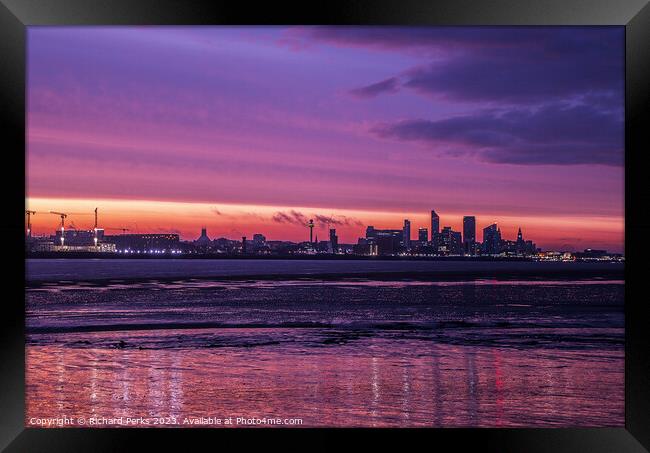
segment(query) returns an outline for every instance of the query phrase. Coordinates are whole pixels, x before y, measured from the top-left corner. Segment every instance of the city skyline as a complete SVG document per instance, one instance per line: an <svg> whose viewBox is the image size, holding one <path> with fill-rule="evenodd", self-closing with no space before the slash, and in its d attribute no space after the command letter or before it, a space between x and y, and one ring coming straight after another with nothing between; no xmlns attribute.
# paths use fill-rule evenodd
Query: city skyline
<svg viewBox="0 0 650 453"><path fill-rule="evenodd" d="M193 226L186 235L175 227L152 229L138 227L138 222L122 223L120 227L107 225L100 220L97 225L98 229L105 230L107 235L130 234L177 234L181 241L195 242L206 230L211 240L222 238L238 241L242 236L250 239L257 234L263 234L268 241L286 241L298 243L329 241L332 230L336 231L338 243L355 244L367 235L367 228L371 227L380 230L398 230L403 240L405 236L403 232L408 224L409 240L418 242L421 232L425 230L429 241L433 241L432 213L437 218L438 234L449 228L461 236L463 245L467 240L467 231L473 231L473 237L470 242L483 243L482 231L488 227L497 226L503 239L516 238L525 229L528 238L532 237L525 224L517 224L514 231L498 219L486 220L491 217L484 217L485 223L478 222L476 216L463 215L460 221L446 221L456 216L440 216L434 209L425 213L427 224L414 224L410 218L423 219L422 213L415 214L409 218L402 218L400 225L387 225L371 220L365 225L360 219L342 216L307 215L301 211L290 210L276 212L266 220L262 213L246 213L258 222L256 230L251 224L247 229L232 229L228 232L220 234L218 229L211 231L207 225ZM35 237L49 237L61 229L61 211L30 210L31 235ZM95 209L90 212L68 212L65 221L65 230L92 231L95 220ZM49 231L40 231L34 227L34 220L36 215L50 219L56 219ZM563 246L559 247L540 247L544 250L571 251L581 251L585 249L599 249L596 245L584 242L580 248ZM353 231L352 236L340 238L340 227ZM286 230L294 231L299 237L287 238ZM623 251L608 249L615 254ZM217 216L229 215L220 211ZM103 209L98 218L103 219ZM149 208L151 202L144 202ZM81 223L74 219L84 219ZM313 223L313 232L309 227ZM377 212L368 214L382 214Z"/></svg>
<svg viewBox="0 0 650 453"><path fill-rule="evenodd" d="M211 236L240 237L263 231L269 239L302 241L309 233L299 219L315 218L318 239L327 240L329 226L322 220L333 217L340 243L354 243L368 224L380 228L401 228L405 217L411 221L412 238L420 227L430 228L429 208L435 205L442 225L461 232L464 215L475 215L477 231L496 221L506 237L515 237L519 227L542 248L579 250L589 247L624 251L622 108L623 31L609 27L543 28L400 29L319 27L238 27L190 29L181 27L115 27L55 28L41 27L28 29L28 95L27 207L36 211L90 212L99 205L103 225L156 232L177 232L186 240L196 239L205 225ZM50 234L59 222L55 215L36 215L32 219L34 234ZM79 228L92 227L92 215L69 216ZM553 55L537 67L539 56Z"/></svg>

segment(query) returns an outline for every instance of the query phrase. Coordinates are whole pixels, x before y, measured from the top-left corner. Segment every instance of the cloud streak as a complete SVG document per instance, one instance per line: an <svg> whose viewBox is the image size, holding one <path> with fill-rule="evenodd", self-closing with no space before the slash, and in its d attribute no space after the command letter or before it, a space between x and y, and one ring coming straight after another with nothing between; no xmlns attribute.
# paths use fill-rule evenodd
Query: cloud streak
<svg viewBox="0 0 650 453"><path fill-rule="evenodd" d="M395 76L390 78L367 86L351 90L350 93L354 96L360 98L372 98L377 96L383 93L396 93L399 89L399 81Z"/></svg>
<svg viewBox="0 0 650 453"><path fill-rule="evenodd" d="M307 215L299 211L293 210L288 211L279 211L272 215L272 221L278 223L306 226L309 220L313 220L318 227L333 227L337 226L344 227L348 227L352 226L359 227L363 226L363 222L355 218L342 215L332 215L328 216L320 214Z"/></svg>
<svg viewBox="0 0 650 453"><path fill-rule="evenodd" d="M284 223L298 225L307 225L308 220L305 215L299 212L294 210L290 210L289 212L279 211L272 216L272 220L277 223Z"/></svg>

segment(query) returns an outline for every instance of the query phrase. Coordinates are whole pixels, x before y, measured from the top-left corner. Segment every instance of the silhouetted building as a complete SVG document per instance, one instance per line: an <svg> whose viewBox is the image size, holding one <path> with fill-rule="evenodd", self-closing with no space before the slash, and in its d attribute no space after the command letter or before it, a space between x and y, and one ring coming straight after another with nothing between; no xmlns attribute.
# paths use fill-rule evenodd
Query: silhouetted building
<svg viewBox="0 0 650 453"><path fill-rule="evenodd" d="M526 254L532 255L540 251L540 250L536 248L536 246L534 242L530 240L526 240L525 243L525 250Z"/></svg>
<svg viewBox="0 0 650 453"><path fill-rule="evenodd" d="M257 233L259 234L254 234L253 237L252 241L254 246L257 247L262 247L266 245L266 237L262 234Z"/></svg>
<svg viewBox="0 0 650 453"><path fill-rule="evenodd" d="M517 241L505 240L502 239L500 248L500 252L509 255L518 255L518 246Z"/></svg>
<svg viewBox="0 0 650 453"><path fill-rule="evenodd" d="M428 241L428 229L426 228L419 228L418 231L418 241L423 245L427 243Z"/></svg>
<svg viewBox="0 0 650 453"><path fill-rule="evenodd" d="M243 236L242 239L241 252L242 254L246 254L247 252L247 240L246 236Z"/></svg>
<svg viewBox="0 0 650 453"><path fill-rule="evenodd" d="M38 238L32 237L28 238L28 250L39 251L78 252L115 252L116 250L114 243L106 240L103 229L79 230L74 229L60 230L56 230L54 235L47 238L42 237Z"/></svg>
<svg viewBox="0 0 650 453"><path fill-rule="evenodd" d="M586 249L580 254L575 254L585 258L601 258L607 255L607 251L605 250L593 249Z"/></svg>
<svg viewBox="0 0 650 453"><path fill-rule="evenodd" d="M515 250L517 255L522 255L526 253L526 245L524 240L523 239L521 228L519 227L516 241L515 246Z"/></svg>
<svg viewBox="0 0 650 453"><path fill-rule="evenodd" d="M324 241L319 241L315 240L314 246L315 250L319 253L332 253L332 249L330 240Z"/></svg>
<svg viewBox="0 0 650 453"><path fill-rule="evenodd" d="M95 245L95 230L84 230L68 229L63 231L59 230L55 230L55 234L52 239L55 245L84 246L91 246ZM98 237L103 240L103 230L99 230L98 231L98 236L101 231L101 236ZM61 238L65 239L62 242Z"/></svg>
<svg viewBox="0 0 650 453"><path fill-rule="evenodd" d="M460 232L453 231L449 226L443 228L439 235L438 246L438 251L443 254L459 255L462 253L461 234Z"/></svg>
<svg viewBox="0 0 650 453"><path fill-rule="evenodd" d="M204 228L202 228L200 237L196 240L195 239L194 244L198 247L205 249L206 248L210 245L211 241L207 235L207 230L204 226Z"/></svg>
<svg viewBox="0 0 650 453"><path fill-rule="evenodd" d="M431 242L435 245L437 242L437 237L439 233L440 229L440 219L436 212L433 210L431 210Z"/></svg>
<svg viewBox="0 0 650 453"><path fill-rule="evenodd" d="M233 240L222 237L212 241L211 249L219 253L225 253L232 254L238 252L240 249L240 245L239 241Z"/></svg>
<svg viewBox="0 0 650 453"><path fill-rule="evenodd" d="M360 255L371 255L373 256L378 254L377 245L373 241L366 238L359 238L358 243L353 246L352 253Z"/></svg>
<svg viewBox="0 0 650 453"><path fill-rule="evenodd" d="M336 229L330 229L329 232L329 238L330 238L329 242L329 246L331 249L330 253L336 253L338 250L338 238L336 234Z"/></svg>
<svg viewBox="0 0 650 453"><path fill-rule="evenodd" d="M471 255L475 255L476 229L476 220L475 216L463 216L463 250L465 254Z"/></svg>
<svg viewBox="0 0 650 453"><path fill-rule="evenodd" d="M499 229L496 223L483 228L483 253L490 255L496 255L501 253L501 234Z"/></svg>
<svg viewBox="0 0 650 453"><path fill-rule="evenodd" d="M407 219L404 220L403 232L403 236L402 240L403 246L407 249L409 249L411 245L411 238L410 221Z"/></svg>
<svg viewBox="0 0 650 453"><path fill-rule="evenodd" d="M463 253L462 242L462 237L461 232L453 231L452 232L451 250L451 254L457 255L461 255Z"/></svg>
<svg viewBox="0 0 650 453"><path fill-rule="evenodd" d="M164 252L179 249L179 243L180 239L178 234L120 234L122 235L105 236L105 240L114 244L118 251L130 250L135 252L148 253Z"/></svg>
<svg viewBox="0 0 650 453"><path fill-rule="evenodd" d="M400 250L401 241L401 237L393 235L384 235L376 238L377 255L392 255L396 253Z"/></svg>
<svg viewBox="0 0 650 453"><path fill-rule="evenodd" d="M398 252L403 240L403 230L399 229L388 229L382 230L376 229L369 225L366 230L366 240L371 244L375 244L377 247L377 254L382 255L390 255Z"/></svg>
<svg viewBox="0 0 650 453"><path fill-rule="evenodd" d="M383 237L389 236L394 237L401 243L403 236L403 230L399 229L382 229L384 230L376 229L372 226L368 226L366 230L366 239L377 239Z"/></svg>

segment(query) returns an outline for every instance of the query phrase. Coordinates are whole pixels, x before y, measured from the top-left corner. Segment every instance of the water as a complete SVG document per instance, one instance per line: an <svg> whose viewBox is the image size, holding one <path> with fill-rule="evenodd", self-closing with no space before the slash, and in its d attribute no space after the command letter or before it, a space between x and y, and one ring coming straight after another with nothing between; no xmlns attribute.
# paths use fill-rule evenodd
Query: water
<svg viewBox="0 0 650 453"><path fill-rule="evenodd" d="M438 261L326 260L246 260L226 259L222 260L198 259L109 259L73 260L29 259L26 263L27 276L29 280L44 281L72 280L76 281L108 279L179 278L221 277L232 276L270 276L339 274L347 276L366 273L402 273L427 272L447 275L456 274L463 275L483 273L497 273L502 275L522 273L562 273L599 272L604 274L610 272L622 272L623 263L591 262L565 263L561 262L527 262L505 261L484 262L478 261Z"/></svg>
<svg viewBox="0 0 650 453"><path fill-rule="evenodd" d="M575 278L574 269L565 263L342 262L298 261L77 261L41 260L28 263L27 319L27 424L32 417L160 417L181 427L186 417L272 417L301 420L301 426L537 426L624 426L624 283L600 268L588 278ZM506 264L514 274L504 281L471 277L493 264ZM547 267L533 279L528 272L539 264L565 264L563 274ZM407 278L391 278L390 271L403 270L402 263L420 267ZM468 265L465 279L432 277L430 272L456 272ZM382 278L366 278L359 275L380 268ZM239 278L244 273L275 277Z"/></svg>

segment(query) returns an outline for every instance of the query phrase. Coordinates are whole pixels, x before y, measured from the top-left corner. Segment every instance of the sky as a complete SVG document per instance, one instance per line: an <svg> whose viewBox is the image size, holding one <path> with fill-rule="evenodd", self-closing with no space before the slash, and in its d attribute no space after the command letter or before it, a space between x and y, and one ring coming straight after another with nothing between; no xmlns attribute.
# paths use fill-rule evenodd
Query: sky
<svg viewBox="0 0 650 453"><path fill-rule="evenodd" d="M590 247L622 252L624 245L624 28L620 27L109 27L28 27L27 160L27 207L38 212L32 218L33 234L51 234L61 220L49 211L68 212L67 226L92 228L94 207L99 209L99 226L110 232L176 232L184 239L196 239L204 226L211 238L265 235L268 240L307 240L307 220L315 219L315 234L325 241L329 228L336 228L340 243L355 243L368 226L399 229L408 217L414 239L419 227L428 227L431 208L440 215L441 224L461 231L463 215L476 215L479 241L482 228L497 221L506 239L515 239L517 229L543 249L580 250Z"/></svg>

